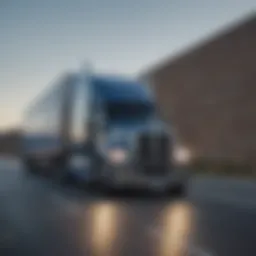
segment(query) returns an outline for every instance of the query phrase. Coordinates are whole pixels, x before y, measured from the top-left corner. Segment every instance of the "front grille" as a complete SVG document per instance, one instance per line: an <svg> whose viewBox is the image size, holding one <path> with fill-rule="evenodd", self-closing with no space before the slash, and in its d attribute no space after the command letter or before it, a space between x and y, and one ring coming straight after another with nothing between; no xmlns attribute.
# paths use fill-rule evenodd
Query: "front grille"
<svg viewBox="0 0 256 256"><path fill-rule="evenodd" d="M139 170L145 174L159 175L167 172L169 163L170 151L170 142L169 137L165 134L141 134L138 139L137 158L137 163Z"/></svg>

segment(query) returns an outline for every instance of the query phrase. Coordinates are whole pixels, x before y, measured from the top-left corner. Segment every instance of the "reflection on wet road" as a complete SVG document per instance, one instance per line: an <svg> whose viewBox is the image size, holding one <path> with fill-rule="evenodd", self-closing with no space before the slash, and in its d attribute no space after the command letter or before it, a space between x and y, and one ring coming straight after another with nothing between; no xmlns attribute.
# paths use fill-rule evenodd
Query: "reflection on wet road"
<svg viewBox="0 0 256 256"><path fill-rule="evenodd" d="M91 247L94 255L114 255L115 250L116 251L118 235L118 230L120 229L120 225L122 214L122 209L113 203L108 202L106 203L99 203L92 206L90 210L90 215L87 221L91 224L89 237L91 237Z"/></svg>
<svg viewBox="0 0 256 256"><path fill-rule="evenodd" d="M187 204L183 202L179 202L172 205L165 209L162 215L163 219L162 228L163 226L161 241L161 250L158 255L166 256L169 255L185 255L185 254L189 248L188 247L189 242L189 238L192 234L191 229L193 222L193 214L191 205Z"/></svg>
<svg viewBox="0 0 256 256"><path fill-rule="evenodd" d="M187 249L188 241L191 230L192 218L191 206L181 201L173 204L164 206L157 210L150 215L147 208L128 209L132 207L130 205L108 201L99 203L92 204L86 216L86 222L89 222L89 227L83 232L87 233L87 241L90 241L91 254L96 256L121 255L128 253L127 255L136 255L136 250L139 249L140 255L157 255L161 256L172 255L185 255Z"/></svg>
<svg viewBox="0 0 256 256"><path fill-rule="evenodd" d="M204 183L192 184L190 196L184 199L162 198L135 194L131 196L125 195L105 196L87 193L72 187L64 187L46 179L24 175L19 167L5 164L0 173L0 225L1 229L0 250L0 255L28 255L67 256L72 255L115 256L124 255L170 256L195 255L202 256L255 255L256 249L254 241L256 233L256 208L252 201L237 206L232 199L228 202L223 193L223 200L206 190ZM255 184L248 185L251 191L256 191ZM206 186L211 190L210 183ZM211 195L208 199L207 193Z"/></svg>

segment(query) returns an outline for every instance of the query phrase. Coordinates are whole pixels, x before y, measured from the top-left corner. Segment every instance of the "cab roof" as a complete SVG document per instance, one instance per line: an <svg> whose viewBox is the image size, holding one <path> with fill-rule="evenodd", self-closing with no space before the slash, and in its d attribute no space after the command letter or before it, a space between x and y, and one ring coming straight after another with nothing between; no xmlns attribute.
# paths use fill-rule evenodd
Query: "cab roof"
<svg viewBox="0 0 256 256"><path fill-rule="evenodd" d="M152 101L152 95L150 91L148 86L142 84L135 80L131 80L120 77L114 76L91 76L91 81L95 90L97 95L99 95L103 100L110 101L124 101L128 100L135 101Z"/></svg>

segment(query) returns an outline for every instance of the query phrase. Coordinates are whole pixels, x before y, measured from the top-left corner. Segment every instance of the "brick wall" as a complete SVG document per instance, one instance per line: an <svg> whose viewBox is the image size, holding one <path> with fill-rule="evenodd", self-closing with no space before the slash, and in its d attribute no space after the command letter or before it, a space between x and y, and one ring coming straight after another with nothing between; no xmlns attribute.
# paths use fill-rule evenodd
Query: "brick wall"
<svg viewBox="0 0 256 256"><path fill-rule="evenodd" d="M178 140L190 149L196 158L199 157L219 159L230 159L238 161L243 161L256 162L256 15L246 22L197 48L183 56L172 61L162 67L154 69L147 73L141 74L141 77L145 77L153 79L159 104L164 116L173 122L176 128Z"/></svg>

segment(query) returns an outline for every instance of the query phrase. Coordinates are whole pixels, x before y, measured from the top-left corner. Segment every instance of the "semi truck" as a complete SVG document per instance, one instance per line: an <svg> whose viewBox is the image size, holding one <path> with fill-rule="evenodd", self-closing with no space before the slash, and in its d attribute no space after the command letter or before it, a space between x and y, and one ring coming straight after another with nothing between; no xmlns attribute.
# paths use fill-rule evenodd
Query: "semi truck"
<svg viewBox="0 0 256 256"><path fill-rule="evenodd" d="M137 80L117 75L96 74L92 72L80 71L66 73L51 85L48 90L34 100L24 112L22 148L22 159L26 172L54 174L58 171L67 179L76 179L88 186L114 189L135 188L166 192L170 191L182 194L186 191L188 178L187 174L175 169L172 159L172 153L174 137L169 126L161 119L154 95L149 84L142 83Z"/></svg>

